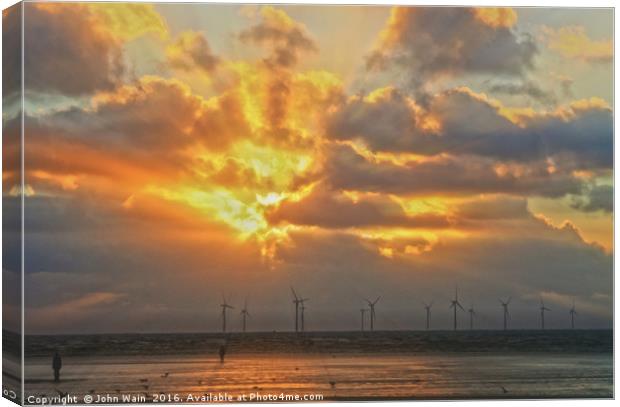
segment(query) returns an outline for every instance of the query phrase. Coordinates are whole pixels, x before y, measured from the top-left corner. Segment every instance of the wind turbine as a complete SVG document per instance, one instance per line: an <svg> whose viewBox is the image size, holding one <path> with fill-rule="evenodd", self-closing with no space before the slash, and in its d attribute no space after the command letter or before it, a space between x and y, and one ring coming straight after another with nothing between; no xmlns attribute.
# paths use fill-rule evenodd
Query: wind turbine
<svg viewBox="0 0 620 407"><path fill-rule="evenodd" d="M541 297L540 301L541 305L540 307L541 315L541 326L544 331L545 327L545 322L544 315L545 311L552 311L548 308L546 308L542 299Z"/></svg>
<svg viewBox="0 0 620 407"><path fill-rule="evenodd" d="M234 309L234 307L228 304L226 299L225 296L222 296L223 300L223 302L220 306L222 307L222 330L225 334L226 330L226 311L228 308L233 309Z"/></svg>
<svg viewBox="0 0 620 407"><path fill-rule="evenodd" d="M375 313L375 308L374 308L377 302L379 301L381 297L379 295L374 302L369 301L371 300L365 299L365 300L368 304L370 308L370 332L374 331L374 320L376 316Z"/></svg>
<svg viewBox="0 0 620 407"><path fill-rule="evenodd" d="M577 313L575 309L575 305L574 300L572 306L572 307L569 312L571 316L571 329L574 329L574 316L578 314Z"/></svg>
<svg viewBox="0 0 620 407"><path fill-rule="evenodd" d="M301 306L300 308L301 312L301 332L304 332L305 330L305 322L304 315L305 307L304 302L309 300L309 298L302 298L298 300Z"/></svg>
<svg viewBox="0 0 620 407"><path fill-rule="evenodd" d="M426 312L426 330L429 330L430 326L430 316L431 308L434 302L435 301L432 301L428 304L424 303L424 305Z"/></svg>
<svg viewBox="0 0 620 407"><path fill-rule="evenodd" d="M451 304L449 308L454 308L454 322L453 326L455 331L457 330L457 307L461 309L462 311L466 311L464 309L458 300L458 288L455 288L455 296L454 300L451 300Z"/></svg>
<svg viewBox="0 0 620 407"><path fill-rule="evenodd" d="M364 332L365 314L368 309L362 308L361 310L360 308L361 318L361 332Z"/></svg>
<svg viewBox="0 0 620 407"><path fill-rule="evenodd" d="M246 331L246 317L250 316L250 315L247 309L247 298L244 302L244 307L241 311L242 319L242 330L244 334Z"/></svg>
<svg viewBox="0 0 620 407"><path fill-rule="evenodd" d="M291 289L294 299L293 297L293 302L295 306L295 332L299 331L298 327L299 315L299 306L301 303L301 301L297 295L293 287L291 287Z"/></svg>
<svg viewBox="0 0 620 407"><path fill-rule="evenodd" d="M473 307L473 303L468 310L470 317L470 330L473 330L474 321L474 317L476 314Z"/></svg>
<svg viewBox="0 0 620 407"><path fill-rule="evenodd" d="M503 302L500 298L499 301L503 308L503 329L507 331L507 321L510 316L509 312L508 311L508 306L511 300L511 297L508 297L507 301Z"/></svg>

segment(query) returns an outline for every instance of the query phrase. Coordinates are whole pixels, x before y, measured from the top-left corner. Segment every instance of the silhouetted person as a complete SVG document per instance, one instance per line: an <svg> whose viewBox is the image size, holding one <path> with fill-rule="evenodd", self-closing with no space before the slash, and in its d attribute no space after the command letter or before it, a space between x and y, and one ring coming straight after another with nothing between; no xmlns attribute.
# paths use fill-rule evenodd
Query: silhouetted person
<svg viewBox="0 0 620 407"><path fill-rule="evenodd" d="M62 360L60 354L56 351L53 357L52 366L52 367L54 371L54 380L55 382L59 382L60 378L60 370L62 366Z"/></svg>
<svg viewBox="0 0 620 407"><path fill-rule="evenodd" d="M224 363L224 360L226 352L226 347L225 345L221 345L219 349L219 354L221 363Z"/></svg>

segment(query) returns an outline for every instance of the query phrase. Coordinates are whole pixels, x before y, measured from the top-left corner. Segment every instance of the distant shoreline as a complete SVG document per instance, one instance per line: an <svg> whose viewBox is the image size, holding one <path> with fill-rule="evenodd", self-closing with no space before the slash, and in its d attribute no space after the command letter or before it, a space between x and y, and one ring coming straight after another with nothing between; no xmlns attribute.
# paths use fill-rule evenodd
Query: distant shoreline
<svg viewBox="0 0 620 407"><path fill-rule="evenodd" d="M613 330L606 330L482 331L377 331L372 333L350 332L308 332L295 334L288 332L265 333L143 334L56 335L26 335L25 340L26 357L47 356L57 350L66 356L161 355L194 355L215 354L222 344L226 344L229 353L258 354L296 353L303 354L323 354L327 353L350 354L473 353L505 352L510 353L613 353Z"/></svg>

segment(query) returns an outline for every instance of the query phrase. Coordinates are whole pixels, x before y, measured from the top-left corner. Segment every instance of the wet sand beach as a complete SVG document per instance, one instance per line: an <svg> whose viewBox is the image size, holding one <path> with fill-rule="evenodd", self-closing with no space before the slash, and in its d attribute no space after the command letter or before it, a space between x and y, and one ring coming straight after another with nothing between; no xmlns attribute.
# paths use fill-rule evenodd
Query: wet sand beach
<svg viewBox="0 0 620 407"><path fill-rule="evenodd" d="M334 333L307 333L302 336L289 333L217 334L141 334L26 337L26 403L39 404L59 396L75 397L80 403L86 396L101 403L121 403L125 401L152 402L216 401L221 396L236 402L243 395L246 401L283 401L280 396L311 400L463 399L544 398L613 398L613 375L612 330L597 331L569 331L377 332L371 335L350 332ZM55 348L64 356L60 383L54 383L50 360ZM227 347L225 363L220 363L218 349L224 342Z"/></svg>

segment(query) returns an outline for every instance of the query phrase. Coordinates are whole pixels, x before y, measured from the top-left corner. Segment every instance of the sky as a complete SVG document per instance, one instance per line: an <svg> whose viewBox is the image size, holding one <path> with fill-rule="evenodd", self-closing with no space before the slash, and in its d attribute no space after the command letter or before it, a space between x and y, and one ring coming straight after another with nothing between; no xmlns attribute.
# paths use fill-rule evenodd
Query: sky
<svg viewBox="0 0 620 407"><path fill-rule="evenodd" d="M546 316L547 328L568 328L572 305L577 309L577 328L612 327L613 183L612 9L598 9L323 6L255 6L182 4L24 3L25 305L25 333L196 332L219 331L222 296L235 307L229 315L229 328L240 330L242 304L248 301L250 331L293 330L294 314L290 286L307 298L305 321L308 330L356 330L367 298L382 297L376 307L376 329L424 329L424 303L433 302L431 327L448 330L453 322L449 304L456 291L463 307L477 310L476 328L501 329L503 313L499 300L510 298L511 329L538 328L541 300L551 310ZM5 214L19 207L19 108L19 65L3 78L5 104L3 194ZM19 50L19 16L15 8L3 12L4 50ZM19 282L19 257L4 249L4 285ZM19 222L4 222L5 242L19 234ZM468 326L468 314L458 311L459 327ZM19 305L7 299L5 316Z"/></svg>

